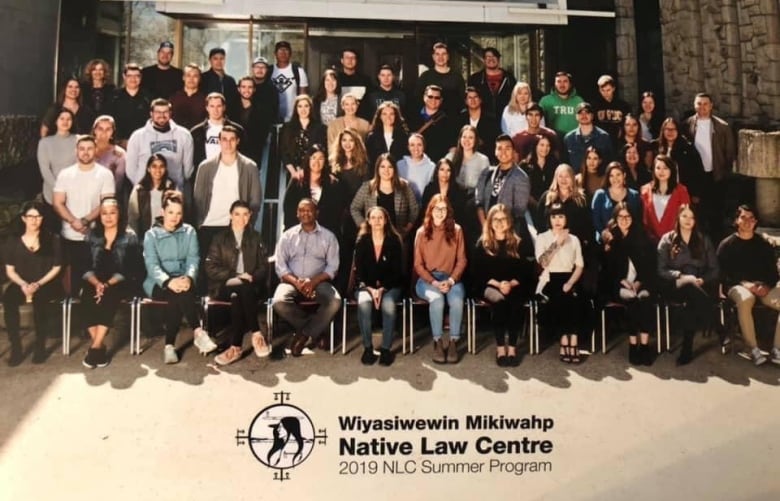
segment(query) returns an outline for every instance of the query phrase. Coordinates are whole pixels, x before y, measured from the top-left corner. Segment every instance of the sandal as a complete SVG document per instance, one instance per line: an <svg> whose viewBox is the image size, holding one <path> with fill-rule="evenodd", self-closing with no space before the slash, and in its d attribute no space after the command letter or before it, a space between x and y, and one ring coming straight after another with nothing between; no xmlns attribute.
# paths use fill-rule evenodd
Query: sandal
<svg viewBox="0 0 780 501"><path fill-rule="evenodd" d="M568 350L569 348L570 359L572 364L580 364L581 360L579 352L578 345L569 345Z"/></svg>
<svg viewBox="0 0 780 501"><path fill-rule="evenodd" d="M561 345L560 347L560 351L559 358L561 362L566 363L571 363L571 358L569 349L569 345Z"/></svg>

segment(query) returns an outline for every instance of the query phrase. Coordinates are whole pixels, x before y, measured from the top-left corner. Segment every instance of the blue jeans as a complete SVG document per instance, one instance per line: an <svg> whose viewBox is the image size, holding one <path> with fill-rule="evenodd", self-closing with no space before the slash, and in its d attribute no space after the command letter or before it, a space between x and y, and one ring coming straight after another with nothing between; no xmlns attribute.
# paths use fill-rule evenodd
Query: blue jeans
<svg viewBox="0 0 780 501"><path fill-rule="evenodd" d="M458 282L454 285L446 295L441 292L432 285L420 279L418 279L415 289L417 295L429 303L429 314L432 333L434 340L439 340L442 335L445 298L449 306L450 320L450 338L453 340L458 340L460 336L460 332L463 313L465 290L462 283ZM438 281L443 281L448 279L450 276L442 272L433 272L434 278Z"/></svg>
<svg viewBox="0 0 780 501"><path fill-rule="evenodd" d="M393 341L397 303L401 295L401 288L392 288L384 292L380 303L380 307L382 314L382 325L383 329L382 344L382 348L390 350ZM356 291L355 295L358 305L358 322L363 342L364 347L369 348L373 347L372 338L372 310L374 309L373 300L369 292L365 290L361 289Z"/></svg>

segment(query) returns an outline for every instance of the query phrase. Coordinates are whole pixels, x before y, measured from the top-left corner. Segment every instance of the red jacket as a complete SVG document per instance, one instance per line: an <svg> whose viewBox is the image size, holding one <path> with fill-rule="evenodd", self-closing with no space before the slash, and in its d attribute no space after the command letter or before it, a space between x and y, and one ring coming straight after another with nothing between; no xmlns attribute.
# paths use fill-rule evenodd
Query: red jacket
<svg viewBox="0 0 780 501"><path fill-rule="evenodd" d="M664 234L674 229L678 210L681 205L690 203L690 198L687 190L685 186L678 183L672 192L665 211L660 221L657 217L653 201L652 183L647 183L641 187L641 197L643 208L643 222L649 238L656 244Z"/></svg>

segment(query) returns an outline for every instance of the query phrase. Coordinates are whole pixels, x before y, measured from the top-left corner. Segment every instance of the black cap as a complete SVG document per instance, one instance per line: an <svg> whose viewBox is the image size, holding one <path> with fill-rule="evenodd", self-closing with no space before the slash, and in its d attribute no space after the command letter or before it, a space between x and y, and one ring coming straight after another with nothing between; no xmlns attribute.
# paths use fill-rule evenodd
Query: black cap
<svg viewBox="0 0 780 501"><path fill-rule="evenodd" d="M275 44L275 52L279 50L281 48L285 48L291 51L291 46L289 42L285 41L280 41Z"/></svg>
<svg viewBox="0 0 780 501"><path fill-rule="evenodd" d="M226 55L226 53L224 49L220 47L215 47L217 48L212 48L209 52L209 59L215 55L215 54L219 54Z"/></svg>
<svg viewBox="0 0 780 501"><path fill-rule="evenodd" d="M174 50L174 46L172 42L168 41L165 41L161 43L158 49L158 52L163 49L166 48L170 48L168 49Z"/></svg>

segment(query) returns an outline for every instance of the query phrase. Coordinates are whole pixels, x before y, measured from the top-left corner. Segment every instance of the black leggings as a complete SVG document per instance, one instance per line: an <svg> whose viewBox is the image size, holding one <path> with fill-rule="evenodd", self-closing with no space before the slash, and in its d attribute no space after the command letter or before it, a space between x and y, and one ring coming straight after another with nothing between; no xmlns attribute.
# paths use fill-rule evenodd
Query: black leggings
<svg viewBox="0 0 780 501"><path fill-rule="evenodd" d="M184 317L191 328L196 328L200 326L200 310L196 303L196 295L193 287L184 292L176 293L167 288L163 289L155 285L152 294L153 299L161 301L165 301L169 304L164 308L165 338L165 344L175 344L177 334L180 326L181 318Z"/></svg>
<svg viewBox="0 0 780 501"><path fill-rule="evenodd" d="M50 304L53 300L61 298L62 293L61 289L56 280L43 285L33 296L33 316L36 335L45 337L49 334L48 330L56 328L56 322L59 317L55 314L55 310L59 305ZM6 289L2 299L6 328L10 336L18 338L20 327L20 316L19 307L27 301L21 289L16 283L11 283Z"/></svg>
<svg viewBox="0 0 780 501"><path fill-rule="evenodd" d="M221 301L230 301L231 328L231 346L241 346L243 341L244 334L248 332L255 332L260 330L258 320L258 295L256 289L253 284L247 283L242 283L241 285L221 287L217 295L217 299Z"/></svg>
<svg viewBox="0 0 780 501"><path fill-rule="evenodd" d="M524 306L525 300L520 287L513 288L507 296L503 295L498 288L487 286L483 292L484 300L491 305L492 313L492 325L497 346L505 346L507 343L505 338L508 334L508 342L509 346L516 346L517 344L519 333L524 321L524 314L525 310Z"/></svg>
<svg viewBox="0 0 780 501"><path fill-rule="evenodd" d="M685 303L685 307L677 309L676 315L679 320L683 331L695 331L698 329L711 327L715 318L715 309L716 301L709 293L700 287L692 284L687 284L680 288L673 288L668 291L669 297L673 301L681 303Z"/></svg>
<svg viewBox="0 0 780 501"><path fill-rule="evenodd" d="M95 289L90 283L85 282L82 288L81 302L83 306L84 316L85 322L88 327L101 325L110 328L114 326L114 318L122 300L128 297L127 289L122 282L107 288L98 304L95 301Z"/></svg>

